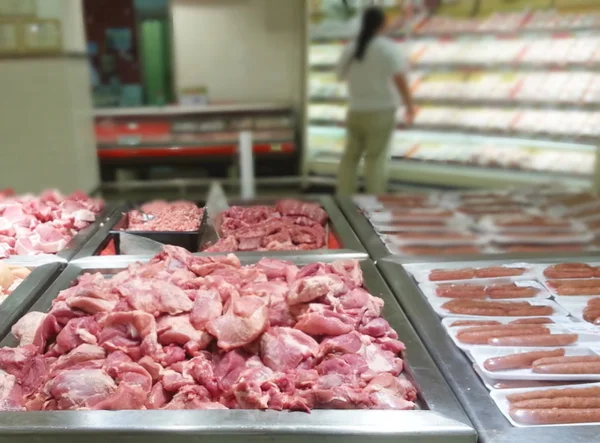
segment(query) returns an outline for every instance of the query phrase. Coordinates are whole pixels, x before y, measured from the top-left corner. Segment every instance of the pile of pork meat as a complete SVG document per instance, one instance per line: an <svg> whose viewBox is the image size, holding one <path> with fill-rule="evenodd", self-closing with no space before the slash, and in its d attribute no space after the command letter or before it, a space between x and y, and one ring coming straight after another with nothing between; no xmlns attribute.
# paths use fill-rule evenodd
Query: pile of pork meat
<svg viewBox="0 0 600 443"><path fill-rule="evenodd" d="M103 208L103 201L91 198L84 193L78 192L65 196L56 191L45 191L38 197L31 195L16 196L0 193L0 258L5 258L12 255L26 255L53 254L62 250L77 232L86 227L95 220L96 216Z"/></svg>
<svg viewBox="0 0 600 443"><path fill-rule="evenodd" d="M232 207L218 216L218 231L221 238L213 245L207 248L206 252L266 251L279 250L311 250L323 248L326 244L326 226L328 219L327 213L319 204L294 200L281 200L274 206Z"/></svg>
<svg viewBox="0 0 600 443"><path fill-rule="evenodd" d="M137 263L110 278L97 274L83 274L72 288L60 292L48 313L30 312L14 325L12 332L20 346L0 348L0 410L18 410L233 409L264 409L309 411L314 408L335 409L413 409L417 390L402 374L404 361L397 356L405 348L381 313L384 302L363 289L363 276L358 262L350 260L327 264L317 263L300 268L288 262L265 258L252 266L242 266L236 256L196 257L181 248L166 245L163 251L146 264Z"/></svg>

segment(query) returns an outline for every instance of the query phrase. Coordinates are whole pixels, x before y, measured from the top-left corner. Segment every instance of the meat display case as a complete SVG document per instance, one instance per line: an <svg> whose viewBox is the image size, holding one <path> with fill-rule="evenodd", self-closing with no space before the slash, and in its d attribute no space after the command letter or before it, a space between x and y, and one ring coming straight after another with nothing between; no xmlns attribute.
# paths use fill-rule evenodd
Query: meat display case
<svg viewBox="0 0 600 443"><path fill-rule="evenodd" d="M9 261L5 261L7 264L26 267L32 271L12 292L0 305L0 337L3 337L10 332L12 326L37 300L65 268L66 264L59 262L50 263L46 260L33 257L25 257L21 261L18 257L14 257Z"/></svg>
<svg viewBox="0 0 600 443"><path fill-rule="evenodd" d="M456 395L476 429L480 443L506 443L532 441L566 440L576 443L596 441L600 430L600 425L570 426L513 427L499 410L490 396L488 390L474 370L473 365L447 334L438 317L405 268L395 258L387 258L376 263L378 268L440 369ZM506 264L523 262L522 256L507 255L495 260L439 262L445 265L470 266L497 266ZM556 257L550 260L541 258L528 260L529 263L555 263L563 261L589 261L594 258L594 254L576 256ZM420 264L435 263L422 260Z"/></svg>
<svg viewBox="0 0 600 443"><path fill-rule="evenodd" d="M301 199L320 203L329 216L329 245L328 249L295 252L299 256L311 257L320 252L342 255L349 258L365 258L368 254L364 247L333 198L329 196L306 196ZM77 259L100 254L105 249L115 234L110 232L122 219L122 214L127 207L123 206L115 211L110 218L77 255ZM201 241L201 247L215 241L219 238L213 227L209 223L204 229ZM242 206L273 204L275 200L258 199L241 202L229 202L233 205L238 204ZM264 251L263 254L275 257L286 256L293 251ZM251 257L257 254L253 252L235 252L241 257ZM216 253L207 253L206 255L219 255Z"/></svg>
<svg viewBox="0 0 600 443"><path fill-rule="evenodd" d="M38 442L57 442L66 439L74 443L94 441L142 441L159 442L171 437L183 442L225 441L230 442L268 442L280 439L291 442L304 442L308 438L317 442L363 442L367 439L378 442L400 441L409 443L476 442L476 435L458 402L373 263L365 259L361 263L366 289L385 300L383 315L398 333L408 349L404 357L408 367L408 375L420 390L418 402L420 410L407 411L315 410L310 413L239 410L219 411L94 411L24 412L0 414L0 441L26 442L35 434ZM30 311L47 311L55 297L83 272L100 272L104 274L114 274L137 260L147 261L150 257L91 257L73 262L47 290ZM312 257L291 255L286 258L298 263L331 261L332 257L315 253ZM256 263L263 254L241 259L244 264ZM12 346L16 343L11 335L2 341L2 346Z"/></svg>

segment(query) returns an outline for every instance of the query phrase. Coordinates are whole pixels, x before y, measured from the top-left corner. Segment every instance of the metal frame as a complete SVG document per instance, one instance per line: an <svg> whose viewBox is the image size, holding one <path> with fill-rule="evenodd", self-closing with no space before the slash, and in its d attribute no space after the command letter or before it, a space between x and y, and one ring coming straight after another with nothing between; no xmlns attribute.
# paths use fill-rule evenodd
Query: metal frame
<svg viewBox="0 0 600 443"><path fill-rule="evenodd" d="M26 260L20 261L16 259L5 262L8 264L22 266L32 270L31 274L25 278L23 282L8 296L0 306L0 337L3 337L10 332L12 326L38 299L67 265L61 262L56 262L50 263L44 259L36 261L27 256Z"/></svg>
<svg viewBox="0 0 600 443"><path fill-rule="evenodd" d="M104 227L118 208L117 206L111 205L107 205L103 211L97 216L94 222L76 234L69 242L64 249L56 254L56 258L69 261L77 256L80 252L96 234L99 231Z"/></svg>
<svg viewBox="0 0 600 443"><path fill-rule="evenodd" d="M109 438L113 441L128 441L161 442L171 437L181 442L208 442L218 438L228 442L271 442L280 440L295 443L305 442L308 437L316 442L364 443L366 439L381 442L430 443L476 443L476 435L458 402L373 263L369 260L361 260L366 288L385 300L384 315L406 344L409 351L404 356L409 368L407 374L420 389L419 404L425 410L403 411L363 411L314 410L309 414L300 412L250 411L237 410L225 411L79 411L9 413L0 413L0 442L28 442L35 433L37 441L47 443L68 440L75 443L96 442ZM70 286L73 280L83 272L115 272L138 260L147 261L149 257L121 257L118 266L112 258L96 257L72 263L48 289L31 310L46 311L61 290ZM311 261L324 261L323 255L317 253L312 256ZM6 337L1 345L14 345L13 337ZM260 257L242 259L245 264L255 262ZM300 256L300 262L304 263L305 257Z"/></svg>
<svg viewBox="0 0 600 443"><path fill-rule="evenodd" d="M386 259L376 264L422 340L456 395L476 429L481 443L505 443L567 440L574 443L586 443L599 440L600 426L573 426L516 428L511 425L505 418L492 400L487 389L473 369L472 364L463 352L457 348L445 331L437 315L430 306L409 274L397 261ZM508 261L522 261L522 259L495 259L472 262L464 262L465 265L483 266L497 264L504 264ZM550 263L560 261L566 257L535 261Z"/></svg>

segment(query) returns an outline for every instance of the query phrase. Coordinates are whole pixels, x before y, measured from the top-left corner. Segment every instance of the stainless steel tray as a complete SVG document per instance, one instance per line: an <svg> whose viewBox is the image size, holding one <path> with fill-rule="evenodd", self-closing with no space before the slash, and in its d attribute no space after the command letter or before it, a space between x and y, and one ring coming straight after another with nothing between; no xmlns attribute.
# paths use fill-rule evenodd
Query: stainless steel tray
<svg viewBox="0 0 600 443"><path fill-rule="evenodd" d="M439 318L428 303L411 277L396 259L383 259L377 265L425 345L453 390L474 425L482 443L509 443L520 442L565 441L580 443L597 441L600 434L600 426L568 426L517 428L512 426L501 413L492 400L487 389L473 369L472 364L461 350L456 347L444 329ZM494 260L486 260L466 262L459 262L467 266L477 266L500 265L509 262L522 262L523 258L499 259L494 256ZM568 257L558 257L551 259L533 261L537 263L551 263L572 259ZM586 259L581 257L579 261Z"/></svg>
<svg viewBox="0 0 600 443"><path fill-rule="evenodd" d="M378 442L436 443L449 442L476 442L476 435L458 402L374 265L370 260L362 260L361 264L367 289L385 300L384 316L398 333L408 348L405 358L408 368L407 373L419 388L419 411L362 411L315 410L310 413L238 410L224 411L85 411L0 413L0 442L29 442L33 434L37 442L94 442L109 438L113 441L144 442L161 442L174 437L180 442L206 442L215 440L231 442L268 442L281 441L303 443L309 438L316 442L349 442L364 443L366 439ZM60 291L70 286L72 281L83 272L116 273L134 261L147 261L150 257L123 257L116 262L112 257L93 257L70 264L30 310L35 311L47 311ZM4 347L14 345L14 339L9 336L1 343ZM251 263L257 260L243 258L243 263Z"/></svg>
<svg viewBox="0 0 600 443"><path fill-rule="evenodd" d="M329 196L315 195L311 196L309 195L294 199L318 202L327 213L329 217L329 222L334 234L342 244L342 249L323 249L308 251L281 251L287 254L309 255L317 253L339 253L356 252L361 253L367 256L367 251L333 198ZM255 199L257 200L229 202L231 206L236 205L245 206L274 204L277 200L269 199ZM213 227L208 225L201 243L205 245L209 242L217 241L218 237ZM257 255L257 252L238 252L240 257Z"/></svg>
<svg viewBox="0 0 600 443"><path fill-rule="evenodd" d="M33 257L25 257L25 260L20 261L16 258L11 259L9 264L22 266L32 270L31 274L25 278L23 282L10 294L0 306L0 339L5 337L9 333L12 326L34 303L44 292L67 265L61 262L49 263L43 259L36 262Z"/></svg>

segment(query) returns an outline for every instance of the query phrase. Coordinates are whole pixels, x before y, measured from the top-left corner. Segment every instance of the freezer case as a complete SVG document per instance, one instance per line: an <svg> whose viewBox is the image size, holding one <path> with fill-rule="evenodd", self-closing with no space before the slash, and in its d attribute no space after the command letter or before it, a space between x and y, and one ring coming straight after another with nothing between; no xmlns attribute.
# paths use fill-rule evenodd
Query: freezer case
<svg viewBox="0 0 600 443"><path fill-rule="evenodd" d="M481 443L503 443L549 441L566 441L577 443L597 441L600 434L600 425L578 426L513 427L496 406L483 382L479 378L467 356L458 348L447 334L439 318L405 268L395 258L387 258L378 262L378 267L399 303L414 326L418 334L467 413L477 432ZM461 261L437 263L438 267L498 266L509 263L524 263L523 259L516 256L506 256L501 259L474 261ZM591 261L584 258L577 260L572 257L554 257L550 259L527 260L530 263L555 263L563 261Z"/></svg>
<svg viewBox="0 0 600 443"><path fill-rule="evenodd" d="M314 410L310 413L243 410L213 411L79 411L0 413L0 442L30 441L33 435L38 442L73 442L126 441L163 442L170 438L182 442L224 441L231 442L270 442L275 441L304 442L308 439L317 442L351 442L362 443L367 440L381 442L476 443L476 435L458 402L373 263L369 260L361 260L367 290L385 300L384 316L399 334L407 348L404 358L407 367L406 374L419 389L418 410L406 411L342 410ZM83 272L100 272L108 276L122 270L139 258L122 256L115 260L111 257L93 257L79 260L67 268L30 310L46 312L60 291L68 287ZM15 339L9 335L2 341L2 346L15 346ZM256 263L259 256L242 258L244 264ZM321 255L313 255L312 262L325 261ZM300 256L300 264L307 262L306 256ZM299 256L287 256L289 260L296 261ZM147 261L149 256L140 260Z"/></svg>

